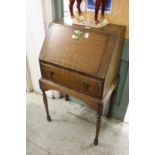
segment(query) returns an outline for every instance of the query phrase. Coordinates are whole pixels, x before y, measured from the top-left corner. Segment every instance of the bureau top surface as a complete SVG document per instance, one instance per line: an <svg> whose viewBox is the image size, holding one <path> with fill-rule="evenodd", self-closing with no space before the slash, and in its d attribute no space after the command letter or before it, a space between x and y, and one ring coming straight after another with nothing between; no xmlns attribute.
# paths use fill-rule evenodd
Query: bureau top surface
<svg viewBox="0 0 155 155"><path fill-rule="evenodd" d="M44 41L42 49L40 55L40 60L67 68L73 70L87 74L97 77L98 73L100 70L101 64L106 66L107 67L108 62L111 54L116 42L118 33L117 34L113 34L109 32L105 33L107 31L99 31L94 29L90 29L79 26L71 26L73 27L60 24L51 24L49 28L48 33ZM82 31L82 35L81 39L78 40L72 39L72 35L73 35L75 30L80 30ZM85 38L85 33L89 33L89 37ZM107 68L101 70L101 71L105 72Z"/></svg>

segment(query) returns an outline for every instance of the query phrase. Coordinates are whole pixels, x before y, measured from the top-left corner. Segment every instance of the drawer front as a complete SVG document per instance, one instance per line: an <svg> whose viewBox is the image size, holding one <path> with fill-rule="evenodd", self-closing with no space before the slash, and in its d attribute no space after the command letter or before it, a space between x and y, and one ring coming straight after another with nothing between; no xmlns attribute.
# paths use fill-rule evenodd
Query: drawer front
<svg viewBox="0 0 155 155"><path fill-rule="evenodd" d="M77 73L53 66L41 63L41 67L42 77L46 79L54 82L69 88L76 90L80 92L88 95L91 96L100 98L102 93L102 81L90 78L83 75L81 75Z"/></svg>

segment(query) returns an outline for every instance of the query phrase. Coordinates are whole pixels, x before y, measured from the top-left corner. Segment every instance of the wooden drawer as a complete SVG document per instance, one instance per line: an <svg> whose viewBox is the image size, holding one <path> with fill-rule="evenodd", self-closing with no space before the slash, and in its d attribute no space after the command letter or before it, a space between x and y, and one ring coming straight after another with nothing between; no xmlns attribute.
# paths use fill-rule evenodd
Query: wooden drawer
<svg viewBox="0 0 155 155"><path fill-rule="evenodd" d="M78 73L63 69L63 68L52 66L47 64L41 63L41 67L42 77L46 79L62 85L69 88L79 91L79 92L87 94L87 95L100 98L102 93L102 81L100 80L95 79L82 75Z"/></svg>

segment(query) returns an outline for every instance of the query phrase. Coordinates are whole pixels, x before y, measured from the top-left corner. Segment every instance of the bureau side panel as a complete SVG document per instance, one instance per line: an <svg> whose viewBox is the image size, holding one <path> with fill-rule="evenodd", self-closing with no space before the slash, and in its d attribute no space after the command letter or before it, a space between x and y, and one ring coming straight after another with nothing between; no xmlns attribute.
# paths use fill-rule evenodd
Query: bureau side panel
<svg viewBox="0 0 155 155"><path fill-rule="evenodd" d="M104 89L103 96L104 98L110 88L114 80L117 78L119 70L120 63L122 51L124 39L125 29L125 27L119 35L118 33L118 36L113 52L108 68L106 73L105 80Z"/></svg>

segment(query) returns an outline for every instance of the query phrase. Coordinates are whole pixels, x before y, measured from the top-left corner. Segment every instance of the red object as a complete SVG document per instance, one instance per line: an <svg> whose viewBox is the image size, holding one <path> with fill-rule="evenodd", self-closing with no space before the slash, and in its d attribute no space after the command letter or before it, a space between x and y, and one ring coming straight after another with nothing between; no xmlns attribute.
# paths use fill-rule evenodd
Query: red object
<svg viewBox="0 0 155 155"><path fill-rule="evenodd" d="M96 22L97 25L99 22L98 18L98 14L100 6L101 6L101 15L103 19L104 17L104 13L106 4L106 0L96 0L95 7L95 14L94 19Z"/></svg>
<svg viewBox="0 0 155 155"><path fill-rule="evenodd" d="M73 8L73 7L75 0L69 0L69 6L70 12L72 19L74 17ZM77 7L79 15L81 15L81 12L80 5L82 1L83 0L77 0Z"/></svg>
<svg viewBox="0 0 155 155"><path fill-rule="evenodd" d="M104 17L104 12L106 4L106 0L96 0L95 7L95 14L94 19L96 22L97 25L99 22L98 18L98 14L100 6L101 6L102 10L101 8L101 15L103 19ZM73 7L75 0L69 0L69 4L70 14L72 18L74 18ZM79 15L81 15L81 12L80 5L82 1L83 0L77 0L77 7Z"/></svg>

